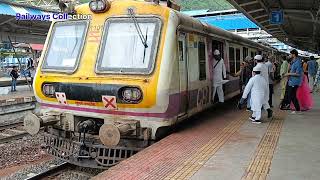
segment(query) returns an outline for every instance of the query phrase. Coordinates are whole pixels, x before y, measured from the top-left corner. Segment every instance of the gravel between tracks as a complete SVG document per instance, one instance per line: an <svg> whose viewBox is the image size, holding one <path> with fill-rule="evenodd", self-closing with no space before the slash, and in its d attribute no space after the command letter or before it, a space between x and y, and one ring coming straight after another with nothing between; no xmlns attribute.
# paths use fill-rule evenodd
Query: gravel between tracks
<svg viewBox="0 0 320 180"><path fill-rule="evenodd" d="M37 174L37 173L45 171L56 165L58 165L62 163L62 161L58 160L50 160L41 163L29 166L9 176L2 178L4 180L21 180L29 178Z"/></svg>
<svg viewBox="0 0 320 180"><path fill-rule="evenodd" d="M71 166L68 168L63 170L57 174L46 178L44 179L69 180L87 180L100 173L104 170L99 169L85 168L75 166ZM13 174L6 177L1 178L1 179L6 180L21 180L29 178L36 175L37 174L48 170L55 166L63 163L63 161L56 159L52 160L50 160L37 164L29 166L20 170Z"/></svg>
<svg viewBox="0 0 320 180"><path fill-rule="evenodd" d="M41 144L43 138L41 134L39 134L35 136L30 136L28 135L19 140L15 140L9 143L0 144L0 169L4 169L9 167L28 164L35 161L48 157L49 156L45 154L45 151L40 148L40 144Z"/></svg>

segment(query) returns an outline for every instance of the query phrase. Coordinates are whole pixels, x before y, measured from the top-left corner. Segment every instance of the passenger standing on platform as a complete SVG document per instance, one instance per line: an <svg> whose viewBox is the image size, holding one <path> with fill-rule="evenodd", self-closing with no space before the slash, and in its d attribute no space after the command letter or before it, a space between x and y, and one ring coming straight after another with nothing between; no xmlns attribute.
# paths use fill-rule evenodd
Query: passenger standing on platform
<svg viewBox="0 0 320 180"><path fill-rule="evenodd" d="M260 55L256 55L254 58L257 63L255 67L259 68L261 71L260 73L263 78L264 76L264 78L268 85L269 83L269 77L268 68L265 64L262 56ZM268 118L271 118L273 113L273 112L270 108L270 106L268 102L269 100L269 88L267 88L267 92L265 96L265 102L263 103L263 107L266 111L267 109L268 114Z"/></svg>
<svg viewBox="0 0 320 180"><path fill-rule="evenodd" d="M19 76L18 71L16 66L13 66L12 71L10 73L11 79L12 77L11 86L11 92L17 91L16 90L16 83L17 79Z"/></svg>
<svg viewBox="0 0 320 180"><path fill-rule="evenodd" d="M308 62L308 69L309 85L311 93L313 92L313 89L316 76L318 68L318 63L315 61L314 56L311 56L309 61Z"/></svg>
<svg viewBox="0 0 320 180"><path fill-rule="evenodd" d="M268 74L269 74L268 78L269 78L268 80L269 84L268 82L269 86L269 99L268 104L269 102L270 107L274 107L273 106L272 96L274 92L273 84L274 78L274 68L272 60L272 57L268 57L268 59L266 63L265 64L268 68Z"/></svg>
<svg viewBox="0 0 320 180"><path fill-rule="evenodd" d="M319 91L320 85L320 59L317 60L318 68L317 73L315 77L315 80L314 85L315 91Z"/></svg>
<svg viewBox="0 0 320 180"><path fill-rule="evenodd" d="M224 102L223 81L226 77L226 68L224 62L224 61L221 57L220 52L219 50L215 50L214 52L213 69L213 92L212 101L214 101L215 96L216 92L217 92L220 104Z"/></svg>
<svg viewBox="0 0 320 180"><path fill-rule="evenodd" d="M301 60L298 56L298 51L294 49L295 50L290 51L290 52L292 59L292 63L290 67L290 72L284 75L288 77L288 87L287 85L288 91L288 99L285 106L286 106L285 109L288 109L290 106L291 101L294 105L296 111L291 111L294 115L296 112L297 111L300 112L300 106L297 97L297 90L300 85L301 85L303 76L303 69L301 64Z"/></svg>
<svg viewBox="0 0 320 180"><path fill-rule="evenodd" d="M244 92L240 101L240 104L243 104L245 99L247 99L248 95L251 94L250 102L251 106L252 114L250 118L249 119L254 123L260 124L261 122L261 110L265 101L265 97L267 94L268 89L268 85L264 78L261 74L262 69L259 67L254 67L253 70L253 76L249 81L244 90Z"/></svg>
<svg viewBox="0 0 320 180"><path fill-rule="evenodd" d="M307 61L308 63L307 59L303 58L302 61L303 72L307 77L308 75L308 65Z"/></svg>
<svg viewBox="0 0 320 180"><path fill-rule="evenodd" d="M288 81L287 77L284 77L284 75L288 73L289 67L289 63L286 56L283 57L283 62L282 62L280 70L281 82L280 81L281 87L281 93L280 100L283 100L285 96L286 87L287 83L287 79Z"/></svg>
<svg viewBox="0 0 320 180"><path fill-rule="evenodd" d="M300 106L300 111L306 111L312 109L314 103L313 102L313 98L311 93L310 92L309 83L308 85L307 77L308 76L304 75L303 76L302 84L298 87L296 95ZM294 112L295 108L291 103L290 105L290 107Z"/></svg>
<svg viewBox="0 0 320 180"><path fill-rule="evenodd" d="M240 76L240 84L241 92L243 91L248 82L252 76L252 68L253 68L251 64L252 60L253 59L249 56L247 56L244 61L239 71L234 75L235 77ZM250 94L249 92L247 99L247 110L250 111Z"/></svg>

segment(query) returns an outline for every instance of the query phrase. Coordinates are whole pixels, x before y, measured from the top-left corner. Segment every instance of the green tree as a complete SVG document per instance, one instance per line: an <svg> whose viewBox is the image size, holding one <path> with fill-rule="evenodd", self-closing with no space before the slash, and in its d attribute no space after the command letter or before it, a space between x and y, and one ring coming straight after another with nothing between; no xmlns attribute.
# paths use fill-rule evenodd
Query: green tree
<svg viewBox="0 0 320 180"><path fill-rule="evenodd" d="M181 3L182 10L192 10L209 9L213 11L216 10L223 10L235 8L232 5L225 0L180 0L180 5Z"/></svg>

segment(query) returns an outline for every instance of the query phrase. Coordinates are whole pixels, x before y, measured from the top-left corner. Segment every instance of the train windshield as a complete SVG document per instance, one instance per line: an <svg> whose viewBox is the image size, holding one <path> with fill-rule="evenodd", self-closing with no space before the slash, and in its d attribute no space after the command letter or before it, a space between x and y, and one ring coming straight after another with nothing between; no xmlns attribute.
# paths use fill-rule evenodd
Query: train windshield
<svg viewBox="0 0 320 180"><path fill-rule="evenodd" d="M106 21L105 32L102 43L99 56L97 70L100 72L125 73L146 74L151 73L153 68L158 45L159 38L160 34L160 27L161 21L157 18L111 18Z"/></svg>
<svg viewBox="0 0 320 180"><path fill-rule="evenodd" d="M79 59L85 38L85 35L87 27L87 22L83 21L74 21L70 22L59 22L55 23L53 27L52 32L47 50L42 68L43 69L59 71L71 71L75 70L77 63Z"/></svg>

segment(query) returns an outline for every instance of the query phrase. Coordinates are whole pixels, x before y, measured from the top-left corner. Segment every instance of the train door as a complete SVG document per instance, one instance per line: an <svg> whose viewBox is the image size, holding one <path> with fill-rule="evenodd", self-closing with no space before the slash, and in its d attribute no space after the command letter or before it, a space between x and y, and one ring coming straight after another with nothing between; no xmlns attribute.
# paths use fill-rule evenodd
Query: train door
<svg viewBox="0 0 320 180"><path fill-rule="evenodd" d="M226 59L224 51L224 46L223 42L218 41L216 40L212 40L212 54L215 50L219 50L221 55L221 58L224 59L224 62L226 66ZM217 102L218 102L218 97L217 92L214 96L213 91L213 89L210 93L214 103ZM225 92L225 87L223 84L223 89ZM213 87L213 86L214 85L210 86ZM212 83L213 85L213 82Z"/></svg>
<svg viewBox="0 0 320 180"><path fill-rule="evenodd" d="M185 115L187 114L188 106L188 75L187 56L187 51L186 34L182 33L179 34L178 45L178 52L179 60L178 58L179 68L179 72L180 96L180 111L179 115L180 117Z"/></svg>

